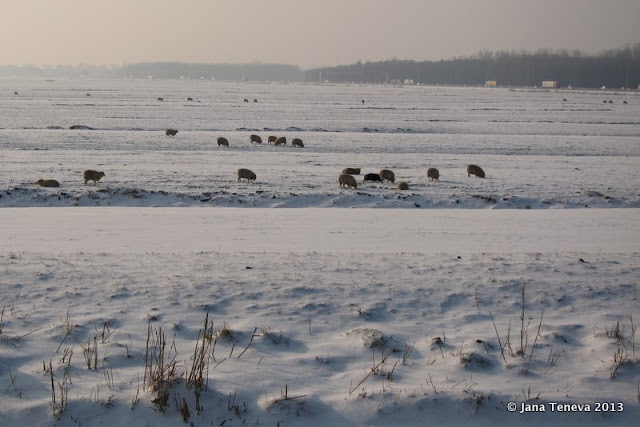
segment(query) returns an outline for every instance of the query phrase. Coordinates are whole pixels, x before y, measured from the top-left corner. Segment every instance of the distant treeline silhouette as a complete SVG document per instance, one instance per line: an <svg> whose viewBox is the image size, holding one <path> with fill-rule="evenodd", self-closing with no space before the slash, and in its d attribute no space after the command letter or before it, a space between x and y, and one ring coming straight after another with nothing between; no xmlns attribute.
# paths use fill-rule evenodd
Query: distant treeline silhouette
<svg viewBox="0 0 640 427"><path fill-rule="evenodd" d="M86 65L45 67L31 66L0 66L0 76L129 78L231 80L235 81L248 80L328 82L403 83L407 81L417 84L462 85L483 85L488 81L496 81L498 86L540 86L542 81L557 81L560 88L568 86L590 88L637 88L640 83L640 42L623 48L609 50L592 55L579 51L541 49L533 53L525 51L484 51L471 56L435 61L391 60L375 62L358 62L354 64L305 70L295 65L254 63L246 64L214 64L167 62L137 63L114 67Z"/></svg>
<svg viewBox="0 0 640 427"><path fill-rule="evenodd" d="M432 61L392 60L376 62L360 62L350 65L310 69L305 72L305 81L388 83L400 83L411 81L416 84L465 85L483 85L488 81L496 81L499 86L540 86L543 80L556 81L560 87L571 86L575 87L596 88L604 86L608 88L637 88L640 83L640 42L632 46L605 51L594 55L589 55L577 50L571 51L541 49L533 53L526 52L504 51L493 52L484 51L469 57L461 57L448 60Z"/></svg>

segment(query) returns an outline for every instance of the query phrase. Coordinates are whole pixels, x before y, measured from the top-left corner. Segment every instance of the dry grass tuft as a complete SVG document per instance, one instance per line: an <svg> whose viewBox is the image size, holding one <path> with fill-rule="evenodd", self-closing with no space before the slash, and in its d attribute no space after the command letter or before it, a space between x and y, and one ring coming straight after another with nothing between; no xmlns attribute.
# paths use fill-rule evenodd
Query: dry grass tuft
<svg viewBox="0 0 640 427"><path fill-rule="evenodd" d="M145 388L154 393L155 397L151 400L163 414L167 408L171 385L175 384L180 376L177 367L177 352L174 341L167 350L167 341L161 327L154 330L149 321L145 355L145 370L143 382Z"/></svg>
<svg viewBox="0 0 640 427"><path fill-rule="evenodd" d="M616 345L616 349L614 353L610 368L610 379L614 379L618 374L621 367L625 364L633 362L635 360L635 338L636 328L633 322L632 316L629 316L630 326L627 326L618 321L613 326L610 330L606 328L606 333L607 337L612 338ZM628 332L624 333L626 329Z"/></svg>

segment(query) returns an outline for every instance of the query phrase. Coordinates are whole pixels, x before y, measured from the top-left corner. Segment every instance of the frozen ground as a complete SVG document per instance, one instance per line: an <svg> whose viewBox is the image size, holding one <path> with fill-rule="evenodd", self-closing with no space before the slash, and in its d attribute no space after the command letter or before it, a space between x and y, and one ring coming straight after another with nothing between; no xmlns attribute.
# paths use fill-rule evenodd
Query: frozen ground
<svg viewBox="0 0 640 427"><path fill-rule="evenodd" d="M0 406L0 425L180 425L284 425L636 425L640 414L640 359L636 342L640 294L639 135L638 95L630 92L553 92L459 88L332 86L204 82L108 81L0 81ZM412 187L402 193L389 184L360 186L356 191L338 188L337 174L349 165L370 173L389 166ZM250 145L250 133L301 136L305 149ZM80 174L88 167L107 172L97 186L84 186ZM248 166L258 174L257 184L236 183L235 169ZM488 178L466 178L466 163L481 164ZM41 177L60 180L61 188L41 188L33 183ZM426 180L426 167L439 167L441 182ZM216 136L229 137L231 148L217 148ZM169 126L180 130L175 139L163 136ZM95 130L69 130L78 123Z"/></svg>

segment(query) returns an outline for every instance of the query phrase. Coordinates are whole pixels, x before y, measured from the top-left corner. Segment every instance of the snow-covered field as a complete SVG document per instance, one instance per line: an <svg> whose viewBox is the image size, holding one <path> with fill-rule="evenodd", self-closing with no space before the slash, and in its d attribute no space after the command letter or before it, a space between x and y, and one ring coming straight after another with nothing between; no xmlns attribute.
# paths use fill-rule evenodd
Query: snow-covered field
<svg viewBox="0 0 640 427"><path fill-rule="evenodd" d="M640 92L558 92L473 88L338 86L290 84L226 83L207 81L0 81L0 206L163 206L344 207L469 208L640 207ZM398 192L392 184L363 184L363 174L392 168L398 180L409 182L409 191ZM338 174L346 167L362 168L357 191L339 189ZM266 143L268 135L303 138L305 148L275 147ZM83 185L82 170L98 169L106 173L97 188ZM258 175L255 185L237 182L236 170L241 167L253 170ZM464 169L469 162L482 166L488 178L469 179ZM37 179L56 179L62 186L56 189L37 187ZM440 182L428 182L426 172L428 167L440 169ZM249 134L258 134L265 141L261 146L249 143ZM230 147L218 147L216 140L220 135L229 139ZM168 127L179 131L175 138L164 136ZM94 130L68 128L81 125Z"/></svg>
<svg viewBox="0 0 640 427"><path fill-rule="evenodd" d="M0 425L180 425L184 419L198 425L635 425L640 416L640 358L636 330L640 317L640 98L636 92L569 91L561 92L474 88L346 86L188 81L56 81L0 79ZM359 184L358 190L339 188L337 178L343 167L361 167L363 174L390 167L411 189L402 192L390 184ZM249 144L251 133L303 138L303 149ZM83 169L102 169L106 175L96 186L82 184ZM235 181L239 166L257 173L256 184ZM488 178L466 177L467 163L482 165ZM59 180L60 188L42 188L34 183L38 178ZM440 182L427 181L427 167L440 169ZM231 147L217 147L216 137L227 136ZM175 139L164 136L167 127L180 130ZM70 130L74 124L93 128Z"/></svg>

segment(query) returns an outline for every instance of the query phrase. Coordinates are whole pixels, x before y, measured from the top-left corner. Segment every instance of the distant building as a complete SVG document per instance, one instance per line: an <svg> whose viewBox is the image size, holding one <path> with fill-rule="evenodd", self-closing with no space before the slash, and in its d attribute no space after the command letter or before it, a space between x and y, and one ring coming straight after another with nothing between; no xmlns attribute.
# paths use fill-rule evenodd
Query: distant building
<svg viewBox="0 0 640 427"><path fill-rule="evenodd" d="M542 81L542 88L557 88L558 86L558 82L556 81Z"/></svg>
<svg viewBox="0 0 640 427"><path fill-rule="evenodd" d="M485 87L496 87L497 85L497 81L493 80L489 80L485 82Z"/></svg>

